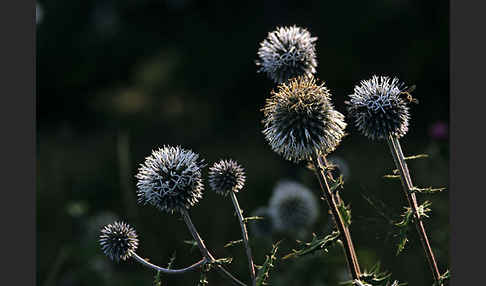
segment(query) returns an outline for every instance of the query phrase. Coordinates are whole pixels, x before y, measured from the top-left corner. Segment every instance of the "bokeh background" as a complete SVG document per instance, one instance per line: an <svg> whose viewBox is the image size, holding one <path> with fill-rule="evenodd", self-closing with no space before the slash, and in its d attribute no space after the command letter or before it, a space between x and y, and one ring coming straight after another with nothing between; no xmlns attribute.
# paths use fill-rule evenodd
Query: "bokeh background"
<svg viewBox="0 0 486 286"><path fill-rule="evenodd" d="M302 166L285 161L270 150L261 133L262 108L274 85L265 75L256 73L255 59L259 43L277 26L295 24L307 28L317 38L318 77L326 82L333 95L336 108L346 114L344 102L356 83L375 74L397 76L408 84L416 84L414 95L421 103L412 107L411 129L401 142L406 155L426 153L431 157L409 162L416 186L448 187L449 52L449 6L447 1L376 0L368 1L236 1L151 0L47 0L38 2L36 11L37 39L37 285L152 285L154 272L133 261L115 264L102 254L97 242L100 226L121 218L136 227L140 240L139 254L162 266L176 253L175 267L184 267L200 259L198 251L185 242L192 238L180 218L136 204L135 177L138 166L152 150L165 144L182 146L198 153L210 164L221 158L234 158L246 168L247 186L239 195L240 203L247 214L267 203L277 182L282 179L292 179L304 184L318 194L318 184L313 174ZM410 242L400 256L395 256L396 242L388 219L398 219L406 203L399 182L382 179L393 169L393 161L384 142L370 142L349 125L347 137L332 155L347 163L349 173L342 196L352 207L352 234L362 268L369 268L378 262L397 279L413 285L432 285L432 279L414 228L410 232ZM202 201L191 210L194 222L211 250L219 257L230 256L236 258L228 268L244 281L248 278L245 253L240 247L224 248L226 242L240 238L240 230L230 201L207 190ZM277 262L270 281L274 285L336 285L347 278L344 259L340 248L332 248L328 254ZM419 198L433 202L431 217L425 223L442 272L449 266L449 207L448 192ZM256 263L261 265L273 242L285 238L277 255L287 254L296 244L292 237L276 235L270 238L257 238L251 233ZM180 276L162 276L163 285L195 285L200 275L196 272ZM328 224L325 204L321 204L321 217L303 239L310 240L311 232L324 233ZM229 285L218 274L210 272L209 285Z"/></svg>

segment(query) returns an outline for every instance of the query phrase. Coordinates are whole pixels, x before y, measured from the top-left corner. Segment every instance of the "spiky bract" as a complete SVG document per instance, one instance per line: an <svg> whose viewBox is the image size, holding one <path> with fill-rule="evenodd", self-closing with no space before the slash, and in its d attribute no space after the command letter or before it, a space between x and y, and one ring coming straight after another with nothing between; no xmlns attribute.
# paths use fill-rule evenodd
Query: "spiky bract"
<svg viewBox="0 0 486 286"><path fill-rule="evenodd" d="M272 233L274 228L272 218L269 213L269 211L267 207L262 206L258 208L254 211L251 214L252 217L256 216L257 217L261 217L262 219L251 220L249 223L250 230L250 234L254 235L258 237L267 237L271 236Z"/></svg>
<svg viewBox="0 0 486 286"><path fill-rule="evenodd" d="M137 235L135 231L131 226L126 223L122 222L114 222L103 227L99 238L99 242L102 250L108 257L114 261L118 262L121 260L127 260L136 250L138 246L138 240Z"/></svg>
<svg viewBox="0 0 486 286"><path fill-rule="evenodd" d="M144 163L140 165L139 171L136 177L138 179L137 186L138 203L153 205L160 210L172 213L176 210L180 212L194 206L202 197L203 186L201 174L201 169L203 166L203 160L199 160L199 155L189 150L179 147L165 146L155 151L145 159Z"/></svg>
<svg viewBox="0 0 486 286"><path fill-rule="evenodd" d="M329 90L323 84L317 85L314 77L298 77L278 86L278 92L272 91L272 96L267 99L265 107L263 108L264 116L263 122L264 126L263 134L273 150L281 155L286 159L295 162L308 159L317 151L326 154L334 150L345 134L344 130L346 126L344 115L335 110L331 102Z"/></svg>
<svg viewBox="0 0 486 286"><path fill-rule="evenodd" d="M293 77L306 75L310 76L316 72L317 62L316 58L315 43L318 37L312 37L306 29L295 26L289 27L280 27L268 34L267 38L260 43L260 47L258 51L259 60L256 61L257 66L259 67L258 72L265 72L275 83L282 83Z"/></svg>
<svg viewBox="0 0 486 286"><path fill-rule="evenodd" d="M274 223L275 229L282 231L293 232L298 232L305 229L314 223L318 216L319 212L316 198L309 189L299 183L291 181L280 181L277 185L269 202L269 212L272 217Z"/></svg>
<svg viewBox="0 0 486 286"><path fill-rule="evenodd" d="M209 170L209 184L212 189L217 193L225 196L231 192L237 192L243 188L246 179L245 175L244 170L236 161L229 159L231 160L221 160L213 165Z"/></svg>
<svg viewBox="0 0 486 286"><path fill-rule="evenodd" d="M361 85L355 86L353 94L349 95L350 100L346 102L349 114L354 120L356 126L361 133L373 140L385 139L390 135L397 138L403 137L408 132L409 118L409 113L408 102L401 96L406 87L396 78L391 79L385 76L374 76L369 80L361 81Z"/></svg>

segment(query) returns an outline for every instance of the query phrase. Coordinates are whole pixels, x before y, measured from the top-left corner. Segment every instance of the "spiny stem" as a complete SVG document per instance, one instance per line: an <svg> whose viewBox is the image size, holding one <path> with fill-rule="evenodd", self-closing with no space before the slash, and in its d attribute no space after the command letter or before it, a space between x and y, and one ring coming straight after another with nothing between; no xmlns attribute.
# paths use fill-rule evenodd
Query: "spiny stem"
<svg viewBox="0 0 486 286"><path fill-rule="evenodd" d="M346 228L342 218L340 214L334 197L328 185L324 169L319 162L318 157L318 152L312 157L312 161L316 170L316 174L325 197L331 211L337 227L340 233L342 244L343 242L343 247L348 266L353 279L360 279L361 274L358 262L354 259L353 254L354 251L350 235L346 235Z"/></svg>
<svg viewBox="0 0 486 286"><path fill-rule="evenodd" d="M399 171L402 185L404 191L409 205L413 213L415 219L413 220L417 230L429 265L433 274L435 280L438 284L443 285L440 281L440 273L431 247L422 221L418 209L418 205L415 193L413 191L413 186L407 165L398 139L390 135L387 139L388 144L396 166Z"/></svg>
<svg viewBox="0 0 486 286"><path fill-rule="evenodd" d="M143 265L166 274L180 274L195 270L205 264L208 260L204 258L198 262L188 267L181 269L170 269L161 267L153 264L140 257L140 256L133 252L132 257L136 260Z"/></svg>
<svg viewBox="0 0 486 286"><path fill-rule="evenodd" d="M246 251L246 252L248 259L249 268L252 282L252 285L255 286L256 284L256 278L254 266L251 249L250 245L249 245L247 228L246 227L243 216L242 211L237 200L235 192L231 191L230 194L235 210L237 214L238 218L241 228L242 236Z"/></svg>
<svg viewBox="0 0 486 286"><path fill-rule="evenodd" d="M358 271L358 273L360 273L360 269L355 250L350 234L349 227L345 224L344 231L346 236L350 244L350 248L353 259ZM318 163L325 167L326 170L329 165L326 156L322 155L317 158L319 159ZM334 195L338 204L344 204L339 194L340 193L336 191ZM332 181L334 179L331 172L328 172L328 175Z"/></svg>
<svg viewBox="0 0 486 286"><path fill-rule="evenodd" d="M181 213L186 224L193 237L196 241L200 250L204 257L212 263L216 261L212 254L208 250L194 225L186 209ZM245 284L233 276L230 272L220 265L216 264L216 268L222 276L228 278L234 285L247 286Z"/></svg>

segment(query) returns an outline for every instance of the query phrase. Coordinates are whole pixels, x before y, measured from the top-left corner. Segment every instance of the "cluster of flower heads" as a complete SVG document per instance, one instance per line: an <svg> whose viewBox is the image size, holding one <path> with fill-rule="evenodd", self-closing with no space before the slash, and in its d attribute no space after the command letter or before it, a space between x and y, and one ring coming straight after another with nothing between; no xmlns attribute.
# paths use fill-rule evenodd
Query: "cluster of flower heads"
<svg viewBox="0 0 486 286"><path fill-rule="evenodd" d="M108 257L114 261L118 262L121 260L127 260L136 250L138 246L138 240L137 235L134 229L129 225L123 222L117 222L107 225L101 230L101 234L99 238L99 242L102 250Z"/></svg>
<svg viewBox="0 0 486 286"><path fill-rule="evenodd" d="M334 150L345 134L344 130L346 126L344 115L335 110L331 102L329 90L322 84L318 85L313 77L296 77L278 86L278 92L272 91L272 96L266 100L266 104L263 109L264 115L263 123L264 127L263 134L273 150L281 155L286 159L295 162L309 159L316 151L326 154Z"/></svg>
<svg viewBox="0 0 486 286"><path fill-rule="evenodd" d="M157 150L153 151L151 155L146 158L144 163L140 165L139 171L136 177L138 180L137 185L137 189L138 202L142 204L149 204L154 206L160 210L172 213L175 211L184 211L197 203L202 197L204 186L202 181L201 172L202 167L204 167L203 160L199 160L199 155L189 150L179 147L165 146Z"/></svg>
<svg viewBox="0 0 486 286"><path fill-rule="evenodd" d="M315 46L316 37L311 37L310 33L305 29L295 26L289 27L280 27L269 33L266 39L261 42L258 52L259 60L255 61L259 67L258 71L266 73L274 82L279 83L284 82L293 77L305 75L309 76L315 73L317 65Z"/></svg>
<svg viewBox="0 0 486 286"><path fill-rule="evenodd" d="M244 170L236 161L232 160L221 160L213 165L209 170L209 184L212 189L217 193L225 196L231 192L237 192L243 188L245 181L245 175Z"/></svg>
<svg viewBox="0 0 486 286"><path fill-rule="evenodd" d="M317 200L310 190L301 184L291 181L282 181L277 184L269 201L269 212L272 218L276 230L287 232L298 232L304 230L315 222L319 214L319 210Z"/></svg>
<svg viewBox="0 0 486 286"><path fill-rule="evenodd" d="M356 126L359 131L370 139L375 140L385 139L390 135L397 138L403 137L408 131L409 112L408 103L402 96L405 89L404 85L396 78L391 79L385 76L373 76L371 79L362 81L360 85L355 86L353 94L349 95L350 100L346 102L349 114L353 119Z"/></svg>

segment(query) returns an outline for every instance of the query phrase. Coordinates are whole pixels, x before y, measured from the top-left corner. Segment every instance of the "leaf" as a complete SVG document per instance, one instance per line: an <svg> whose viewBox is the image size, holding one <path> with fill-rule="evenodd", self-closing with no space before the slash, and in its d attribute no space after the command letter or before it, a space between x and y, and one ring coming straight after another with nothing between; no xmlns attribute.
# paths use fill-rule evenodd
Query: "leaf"
<svg viewBox="0 0 486 286"><path fill-rule="evenodd" d="M441 275L438 282L434 282L433 286L439 286L443 284L445 282L443 281L449 280L451 275L450 276L450 271L449 269Z"/></svg>
<svg viewBox="0 0 486 286"><path fill-rule="evenodd" d="M345 206L344 203L342 203L338 205L337 204L338 210L344 223L346 227L349 227L351 223L351 212L350 208Z"/></svg>
<svg viewBox="0 0 486 286"><path fill-rule="evenodd" d="M257 286L266 285L266 281L268 280L270 271L274 266L274 262L276 261L277 257L276 255L280 241L272 245L272 249L269 255L266 255L264 263L262 266L257 266L258 270L259 268L258 273L256 279L256 284Z"/></svg>
<svg viewBox="0 0 486 286"><path fill-rule="evenodd" d="M411 191L414 192L416 192L424 194L434 194L446 190L446 188L431 188L433 187L421 188L413 187Z"/></svg>
<svg viewBox="0 0 486 286"><path fill-rule="evenodd" d="M416 154L418 155L414 155L403 158L406 160L411 160L418 159L427 158L430 156L427 154Z"/></svg>
<svg viewBox="0 0 486 286"><path fill-rule="evenodd" d="M380 263L378 262L368 271L364 271L361 275L359 280L352 281L355 285L359 286L363 285L378 286L395 286L406 285L406 283L401 283L396 280L392 280L391 275L393 273L386 271L380 271Z"/></svg>
<svg viewBox="0 0 486 286"><path fill-rule="evenodd" d="M263 220L266 218L259 216L251 216L253 217L248 217L244 218L244 221L245 223L252 220Z"/></svg>
<svg viewBox="0 0 486 286"><path fill-rule="evenodd" d="M339 231L335 231L328 235L323 238L318 238L314 232L312 242L302 243L303 247L297 250L293 249L291 253L286 255L281 259L285 260L286 259L299 257L313 253L321 250L327 252L327 247L328 247L338 240L339 236Z"/></svg>
<svg viewBox="0 0 486 286"><path fill-rule="evenodd" d="M160 276L160 271L157 271L156 275L154 277L154 286L162 286L162 284Z"/></svg>
<svg viewBox="0 0 486 286"><path fill-rule="evenodd" d="M241 239L239 240L231 241L224 245L225 248L229 247L243 243L243 239Z"/></svg>
<svg viewBox="0 0 486 286"><path fill-rule="evenodd" d="M384 175L383 178L390 179L400 179L400 175Z"/></svg>

